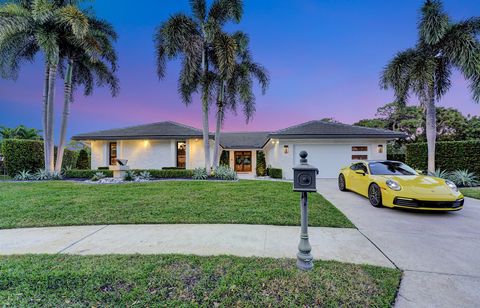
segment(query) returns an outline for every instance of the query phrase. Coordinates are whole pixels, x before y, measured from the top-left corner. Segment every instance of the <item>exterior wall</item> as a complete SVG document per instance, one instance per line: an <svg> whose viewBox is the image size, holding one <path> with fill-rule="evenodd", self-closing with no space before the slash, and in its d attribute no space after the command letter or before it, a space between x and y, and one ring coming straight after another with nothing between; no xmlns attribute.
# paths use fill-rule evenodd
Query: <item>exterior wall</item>
<svg viewBox="0 0 480 308"><path fill-rule="evenodd" d="M109 144L105 141L92 141L91 144L91 169L98 169L98 167L103 167L108 166L108 150L107 145Z"/></svg>
<svg viewBox="0 0 480 308"><path fill-rule="evenodd" d="M176 153L175 149L176 143L169 140L122 140L117 143L118 149L118 158L127 159L128 161L127 165L134 169L160 169L163 167L172 167L176 166Z"/></svg>
<svg viewBox="0 0 480 308"><path fill-rule="evenodd" d="M352 162L351 155L356 154L360 155L366 154L370 160L381 159L386 159L386 139L380 139L373 140L365 139L349 139L297 140L291 140L273 139L264 147L267 167L280 168L283 170L283 175L285 179L293 179L293 166L299 163L299 152L303 149L307 149L309 162L315 165L320 171L319 177L323 177L327 178L336 177L336 170ZM351 152L351 146L368 146L368 152ZM383 153L378 153L377 149L378 145L383 145ZM284 146L288 145L288 153L284 153Z"/></svg>
<svg viewBox="0 0 480 308"><path fill-rule="evenodd" d="M186 140L187 147L186 154L186 169L205 168L205 157L204 150L203 139L200 138L196 139L190 139ZM210 157L211 163L213 163L214 141L210 139Z"/></svg>

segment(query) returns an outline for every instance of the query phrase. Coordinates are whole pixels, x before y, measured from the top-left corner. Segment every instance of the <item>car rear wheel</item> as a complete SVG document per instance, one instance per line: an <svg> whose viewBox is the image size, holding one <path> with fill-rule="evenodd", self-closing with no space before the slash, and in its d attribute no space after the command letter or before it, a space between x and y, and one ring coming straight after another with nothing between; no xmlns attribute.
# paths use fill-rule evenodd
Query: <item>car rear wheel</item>
<svg viewBox="0 0 480 308"><path fill-rule="evenodd" d="M338 186L340 191L346 191L347 189L346 190L346 185L345 178L343 174L340 174L338 178Z"/></svg>
<svg viewBox="0 0 480 308"><path fill-rule="evenodd" d="M371 204L373 206L378 208L383 206L382 203L382 197L380 188L377 184L373 183L369 186L368 195L368 197Z"/></svg>

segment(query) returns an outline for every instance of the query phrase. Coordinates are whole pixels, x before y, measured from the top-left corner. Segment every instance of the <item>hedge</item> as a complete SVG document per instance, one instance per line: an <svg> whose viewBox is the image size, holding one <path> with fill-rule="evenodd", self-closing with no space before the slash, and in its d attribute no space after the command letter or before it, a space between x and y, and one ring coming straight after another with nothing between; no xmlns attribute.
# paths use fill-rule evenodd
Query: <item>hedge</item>
<svg viewBox="0 0 480 308"><path fill-rule="evenodd" d="M437 142L436 147L436 168L440 168L442 170L453 171L461 169L466 169L480 176L480 140L473 140L471 141L455 141ZM427 151L427 143L415 143L407 145L406 156L406 163L416 169L426 170L428 166Z"/></svg>
<svg viewBox="0 0 480 308"><path fill-rule="evenodd" d="M2 143L2 147L1 151L4 157L4 162L6 170L9 176L13 177L23 170L27 170L33 172L44 168L44 160L43 141L34 140L12 139L5 139ZM77 152L65 149L64 156L63 166L76 166ZM55 159L56 157L56 148L55 150Z"/></svg>
<svg viewBox="0 0 480 308"><path fill-rule="evenodd" d="M148 170L140 169L132 169L137 175L141 172L148 171L152 177L156 179L173 178L191 178L193 175L193 170L178 169L174 170L164 170L152 169ZM78 170L72 169L74 170L67 170L65 173L65 177L68 178L85 179L89 179L93 177L97 172L101 172L107 177L113 177L113 172L109 170Z"/></svg>
<svg viewBox="0 0 480 308"><path fill-rule="evenodd" d="M283 178L282 171L282 169L276 168L268 168L268 175L272 178L276 178L280 179Z"/></svg>
<svg viewBox="0 0 480 308"><path fill-rule="evenodd" d="M263 151L257 151L257 158L256 175L259 176L265 176L266 174L266 166L265 155Z"/></svg>
<svg viewBox="0 0 480 308"><path fill-rule="evenodd" d="M90 158L87 151L85 149L81 149L78 155L78 157L75 166L76 170L77 169L85 170L90 169L91 163Z"/></svg>
<svg viewBox="0 0 480 308"><path fill-rule="evenodd" d="M402 162L405 162L406 158L406 154L399 154L401 153L395 154L391 154L387 153L387 159L390 160Z"/></svg>

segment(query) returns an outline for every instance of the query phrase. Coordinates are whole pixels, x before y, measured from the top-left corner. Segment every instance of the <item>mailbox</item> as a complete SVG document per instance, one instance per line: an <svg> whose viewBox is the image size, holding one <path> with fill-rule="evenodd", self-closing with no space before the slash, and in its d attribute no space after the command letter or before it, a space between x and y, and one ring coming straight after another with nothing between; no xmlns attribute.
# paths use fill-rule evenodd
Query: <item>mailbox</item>
<svg viewBox="0 0 480 308"><path fill-rule="evenodd" d="M301 159L300 160L300 164L293 168L294 173L293 184L293 190L296 192L316 192L316 176L319 172L319 170L313 166L309 165L307 162L307 157L308 155L306 151L301 151L299 155L300 155Z"/></svg>

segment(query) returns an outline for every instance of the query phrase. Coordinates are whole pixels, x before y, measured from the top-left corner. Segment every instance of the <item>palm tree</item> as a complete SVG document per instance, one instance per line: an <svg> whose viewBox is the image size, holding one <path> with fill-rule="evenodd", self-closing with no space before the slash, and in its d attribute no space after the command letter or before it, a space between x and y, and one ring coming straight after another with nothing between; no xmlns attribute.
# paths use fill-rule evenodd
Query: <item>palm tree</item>
<svg viewBox="0 0 480 308"><path fill-rule="evenodd" d="M95 84L101 86L105 85L109 86L112 96L116 96L119 88L118 84L118 80L115 75L117 56L112 43L117 40L117 35L112 26L108 23L104 21L98 20L92 16L88 16L89 20L89 30L84 40L81 43L67 36L62 40L60 45L61 59L61 67L60 71L64 78L64 102L60 134L60 139L55 166L55 171L59 172L62 170L63 156L66 143L67 128L70 111L70 107L73 97L74 88L79 85L84 85L84 96L91 95Z"/></svg>
<svg viewBox="0 0 480 308"><path fill-rule="evenodd" d="M220 157L220 132L224 122L226 108L236 112L238 104L242 104L242 110L247 122L251 119L255 111L255 96L253 93L253 79L256 78L261 87L263 95L269 86L269 78L267 70L259 64L254 62L248 48L249 38L245 33L237 32L231 35L236 42L237 48L236 60L233 67L231 74L223 76L219 73L216 77L215 89L216 93L216 103L217 107L216 116L215 142L214 151L214 166L218 168Z"/></svg>
<svg viewBox="0 0 480 308"><path fill-rule="evenodd" d="M45 57L45 74L43 94L43 119L45 168L48 172L52 172L54 168L54 103L55 83L58 65L60 58L59 40L67 33L73 38L79 41L83 40L88 30L88 20L84 14L67 0L18 0L0 6L0 59L0 70L3 76L13 78L17 76L20 63L26 60L32 61L37 51L42 51Z"/></svg>
<svg viewBox="0 0 480 308"><path fill-rule="evenodd" d="M414 94L419 100L426 113L426 133L428 149L428 171L435 172L436 113L436 104L451 87L451 75L452 69L458 69L469 82L474 101L478 103L480 99L480 43L477 36L480 32L480 18L472 18L461 22L453 23L443 9L441 2L436 0L426 0L423 6L419 27L419 38L415 48L408 49L397 54L387 65L381 75L380 84L384 89L393 88L398 103L404 105L408 99L410 92Z"/></svg>
<svg viewBox="0 0 480 308"><path fill-rule="evenodd" d="M222 27L229 21L239 22L242 15L243 7L242 0L215 0L208 10L205 0L190 0L191 8L193 13L191 17L181 13L172 16L157 29L154 37L157 62L157 74L160 79L165 77L167 59L182 58L182 66L179 78L178 90L185 104L190 104L192 95L200 88L201 92L203 127L203 138L205 158L205 168L210 170L209 122L208 118L209 104L212 92L214 77L211 71L212 57L216 57L218 67L222 74L226 74L226 70L232 67L234 61L236 48L234 40L228 40L222 31Z"/></svg>

